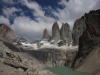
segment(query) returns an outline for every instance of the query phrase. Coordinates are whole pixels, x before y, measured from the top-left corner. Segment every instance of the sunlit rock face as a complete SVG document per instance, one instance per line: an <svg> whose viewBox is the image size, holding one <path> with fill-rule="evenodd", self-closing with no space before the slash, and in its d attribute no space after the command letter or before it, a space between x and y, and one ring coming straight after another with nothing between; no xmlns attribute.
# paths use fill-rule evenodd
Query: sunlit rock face
<svg viewBox="0 0 100 75"><path fill-rule="evenodd" d="M4 24L0 24L0 36L10 40L13 39L15 39L14 31L8 26Z"/></svg>
<svg viewBox="0 0 100 75"><path fill-rule="evenodd" d="M68 23L63 24L65 23L63 23L60 31L61 36L61 40L63 40L66 44L70 45L72 41L72 33L70 29L70 25L69 27Z"/></svg>

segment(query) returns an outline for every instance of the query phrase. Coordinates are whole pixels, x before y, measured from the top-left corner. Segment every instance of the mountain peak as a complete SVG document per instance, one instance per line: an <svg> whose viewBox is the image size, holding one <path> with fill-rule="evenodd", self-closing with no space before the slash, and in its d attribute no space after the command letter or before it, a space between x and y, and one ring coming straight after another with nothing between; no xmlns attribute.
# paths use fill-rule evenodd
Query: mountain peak
<svg viewBox="0 0 100 75"><path fill-rule="evenodd" d="M51 37L48 33L48 31L46 27L43 32L43 36L42 40L47 40L47 42L50 38Z"/></svg>
<svg viewBox="0 0 100 75"><path fill-rule="evenodd" d="M15 38L14 31L8 26L4 24L0 24L0 36L5 38L8 39L14 39Z"/></svg>

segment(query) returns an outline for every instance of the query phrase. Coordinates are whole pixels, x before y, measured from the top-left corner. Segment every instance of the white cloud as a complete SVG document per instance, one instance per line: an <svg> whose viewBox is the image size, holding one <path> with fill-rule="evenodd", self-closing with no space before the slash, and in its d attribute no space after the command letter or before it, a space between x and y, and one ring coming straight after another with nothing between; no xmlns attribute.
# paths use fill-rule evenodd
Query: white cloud
<svg viewBox="0 0 100 75"><path fill-rule="evenodd" d="M45 16L45 11L41 10L43 9L38 3L34 1L30 1L30 2L27 0L22 0L22 4L26 5L28 8L32 10L33 16L35 16L37 21L41 21L39 20L45 21L49 23L50 21L50 23L56 20L54 18L49 16Z"/></svg>
<svg viewBox="0 0 100 75"><path fill-rule="evenodd" d="M14 0L0 0L3 1L5 3L10 4L14 4Z"/></svg>
<svg viewBox="0 0 100 75"><path fill-rule="evenodd" d="M35 20L30 19L30 18L25 16L25 15L18 17L16 17L13 24L12 25L12 29L15 31L16 35L21 36L28 38L35 39L41 39L43 34L43 31L46 27L48 30L49 34L51 34L52 26L55 21L55 19L54 18L49 16L45 16L45 13L42 9L42 8L38 3L34 2L30 2L26 0L22 0L22 4L25 4L28 8L32 10L34 16L36 17Z"/></svg>
<svg viewBox="0 0 100 75"><path fill-rule="evenodd" d="M37 22L33 20L28 17L24 16L19 16L21 17L16 17L14 21L13 25L11 25L12 28L17 36L21 36L26 38L35 39L41 39L42 37L44 28L47 28L49 31L50 32L52 27L52 23L49 23L49 24L43 21L41 21Z"/></svg>
<svg viewBox="0 0 100 75"><path fill-rule="evenodd" d="M63 6L64 6L64 9L57 8L57 11L53 11L52 13L57 17L58 17L59 21L64 22L68 22L72 29L75 20L79 18L85 14L83 13L87 13L91 10L93 10L100 9L100 0L70 0L67 2L66 0L62 0L58 3Z"/></svg>
<svg viewBox="0 0 100 75"><path fill-rule="evenodd" d="M42 7L36 2L34 1L22 0L21 1L21 3L27 7L32 10L35 10L33 11L33 15L34 15L38 17L46 17L44 16L45 12L43 10L42 12Z"/></svg>
<svg viewBox="0 0 100 75"><path fill-rule="evenodd" d="M13 7L4 7L2 10L4 15L8 18L12 18L16 17L15 11L16 12L18 12L23 11L21 9Z"/></svg>
<svg viewBox="0 0 100 75"><path fill-rule="evenodd" d="M21 2L21 0L0 0L0 2L1 2L7 5L16 5L16 4Z"/></svg>
<svg viewBox="0 0 100 75"><path fill-rule="evenodd" d="M0 16L0 24L2 24L2 23L10 26L10 22L9 22L8 18L3 17L5 16Z"/></svg>

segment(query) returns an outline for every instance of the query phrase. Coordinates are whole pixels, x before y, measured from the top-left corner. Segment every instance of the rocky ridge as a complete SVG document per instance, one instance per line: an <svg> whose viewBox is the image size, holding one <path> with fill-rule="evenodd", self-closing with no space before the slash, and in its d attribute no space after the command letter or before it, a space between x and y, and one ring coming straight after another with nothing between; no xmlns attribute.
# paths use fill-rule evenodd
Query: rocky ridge
<svg viewBox="0 0 100 75"><path fill-rule="evenodd" d="M1 38L0 43L0 75L55 75L47 70L43 70L45 69L43 68L47 66L45 65L42 63L41 63L36 59L28 54L24 52L22 52L23 50L20 52L16 52L16 50L13 51L10 47L12 47L12 44L6 46L4 43L5 42L9 43L9 41L3 38L4 39L3 41L1 36L0 40ZM4 41L5 40L7 41Z"/></svg>
<svg viewBox="0 0 100 75"><path fill-rule="evenodd" d="M25 52L25 50L23 49L24 48L18 45L16 45L12 42L16 41L17 42L21 41L19 42L23 42L24 41L25 43L26 40L22 38L18 38L17 41L15 39L11 38L11 37L9 34L9 37L7 36L8 34L8 30L11 35L12 33L13 32L11 29L12 32L10 32L11 27L9 30L9 28L7 29L5 25L4 28L5 30L3 31L1 27L1 29L2 33L1 31L0 40L0 75L56 75L51 72L47 70L45 70L43 69L47 66L44 64L39 62L39 60L38 60L32 56ZM6 39L5 38L9 38L7 39ZM10 41L12 40L13 40L14 41ZM12 39L8 39L10 38Z"/></svg>
<svg viewBox="0 0 100 75"><path fill-rule="evenodd" d="M8 26L4 24L0 24L0 36L1 36L9 40L11 40L15 39L14 31Z"/></svg>
<svg viewBox="0 0 100 75"><path fill-rule="evenodd" d="M74 24L73 31L72 29L73 35L72 33L73 39L73 46L79 45L79 38L83 33L86 28L85 17L80 17L82 18L77 19Z"/></svg>
<svg viewBox="0 0 100 75"><path fill-rule="evenodd" d="M85 23L86 21L86 29L83 33L81 37L79 39L79 48L78 55L77 53L74 63L73 67L74 65L74 68L77 68L75 69L81 71L85 72L94 73L98 74L96 73L100 72L100 68L99 64L100 64L98 56L99 57L100 55L99 50L99 46L98 46L100 43L100 10L95 10L97 11L90 11L89 13L84 15L86 18ZM92 65L95 64L95 66L90 67ZM87 65L90 66L88 67L84 67ZM91 68L95 68L96 69L91 69ZM98 68L98 72L96 71ZM96 47L98 48L95 48Z"/></svg>

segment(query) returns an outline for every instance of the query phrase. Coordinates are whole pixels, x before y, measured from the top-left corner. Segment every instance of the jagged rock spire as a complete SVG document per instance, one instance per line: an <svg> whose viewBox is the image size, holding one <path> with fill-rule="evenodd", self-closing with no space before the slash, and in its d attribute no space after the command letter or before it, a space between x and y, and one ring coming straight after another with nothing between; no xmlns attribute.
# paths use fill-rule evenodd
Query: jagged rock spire
<svg viewBox="0 0 100 75"><path fill-rule="evenodd" d="M56 42L60 40L60 31L59 26L57 22L58 21L55 21L52 27L52 34L51 43L56 44L54 43L58 43Z"/></svg>
<svg viewBox="0 0 100 75"><path fill-rule="evenodd" d="M72 33L70 29L70 25L69 27L68 23L63 24L65 23L63 23L60 31L61 37L61 41L62 39L65 43L66 41L66 44L69 44L72 40Z"/></svg>
<svg viewBox="0 0 100 75"><path fill-rule="evenodd" d="M48 30L45 28L43 32L43 36L42 40L48 41L49 40L51 36L48 34Z"/></svg>

